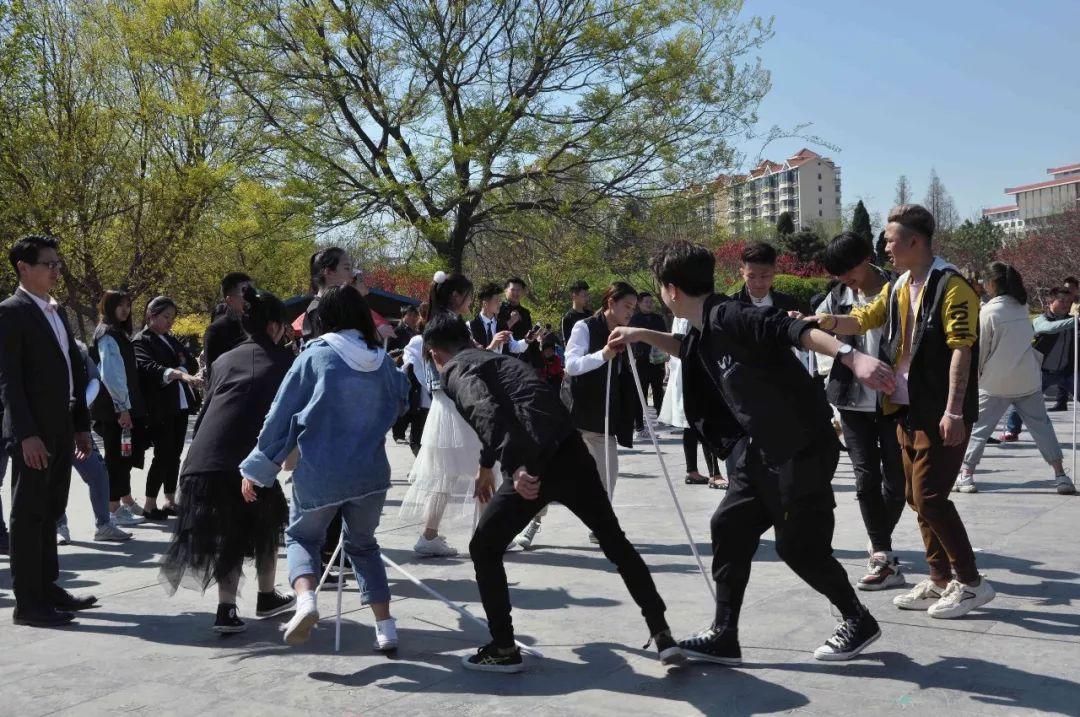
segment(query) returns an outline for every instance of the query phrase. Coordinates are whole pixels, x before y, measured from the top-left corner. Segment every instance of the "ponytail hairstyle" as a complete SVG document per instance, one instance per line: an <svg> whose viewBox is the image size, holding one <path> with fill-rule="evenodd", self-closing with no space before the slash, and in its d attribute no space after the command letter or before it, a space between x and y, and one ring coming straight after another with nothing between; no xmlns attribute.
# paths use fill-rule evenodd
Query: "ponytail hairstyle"
<svg viewBox="0 0 1080 717"><path fill-rule="evenodd" d="M455 294L467 299L473 292L473 284L469 278L462 274L456 272L449 274L443 271L436 271L429 292L429 318L439 312L445 311L457 315L458 307L454 305Z"/></svg>
<svg viewBox="0 0 1080 717"><path fill-rule="evenodd" d="M1012 266L1003 262L996 261L989 264L987 268L984 283L992 282L995 296L1009 295L1022 305L1026 305L1028 301L1028 293L1025 287L1020 273Z"/></svg>
<svg viewBox="0 0 1080 717"><path fill-rule="evenodd" d="M106 290L103 295L98 305L99 317L100 322L107 326L120 329L130 336L133 332L132 320L131 316L133 312L129 311L129 315L126 321L120 322L116 316L116 310L123 303L133 304L130 294L120 290Z"/></svg>
<svg viewBox="0 0 1080 717"><path fill-rule="evenodd" d="M336 269L345 254L345 250L339 247L332 247L317 251L311 257L309 263L310 270L311 288L314 293L318 293L325 285L325 271Z"/></svg>
<svg viewBox="0 0 1080 717"><path fill-rule="evenodd" d="M638 293L629 283L621 281L616 281L607 287L602 295L599 308L596 313L597 315L601 314L610 307L610 305L628 296L638 297Z"/></svg>
<svg viewBox="0 0 1080 717"><path fill-rule="evenodd" d="M266 330L270 323L285 324L285 308L283 303L271 293L257 290L249 285L244 288L242 296L247 308L241 320L242 325L248 336L254 338L267 335Z"/></svg>
<svg viewBox="0 0 1080 717"><path fill-rule="evenodd" d="M144 322L147 327L151 319L159 315L171 307L174 311L178 310L176 303L170 298L166 296L158 296L148 302L145 312L145 318Z"/></svg>

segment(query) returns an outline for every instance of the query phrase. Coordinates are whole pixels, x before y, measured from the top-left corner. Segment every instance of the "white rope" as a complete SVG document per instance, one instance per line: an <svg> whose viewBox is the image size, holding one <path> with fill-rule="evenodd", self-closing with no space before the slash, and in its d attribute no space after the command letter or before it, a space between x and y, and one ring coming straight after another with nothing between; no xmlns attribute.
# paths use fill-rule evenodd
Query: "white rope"
<svg viewBox="0 0 1080 717"><path fill-rule="evenodd" d="M485 629L489 629L488 624L470 613L466 608L455 603L426 585L384 554L381 554L382 561L389 567L395 570L429 595L442 602L465 618ZM514 641L523 653L537 657L543 657L542 653L516 640Z"/></svg>
<svg viewBox="0 0 1080 717"><path fill-rule="evenodd" d="M1078 390L1080 390L1080 374L1078 374L1080 358L1080 327L1076 318L1074 318L1074 362L1073 409L1072 472L1073 479L1076 480L1077 472L1077 410L1078 406L1077 402Z"/></svg>
<svg viewBox="0 0 1080 717"><path fill-rule="evenodd" d="M630 359L631 370L638 396L640 401L645 425L647 429L680 520L687 536L689 545L714 602L716 598L715 589L710 575L706 570L687 522L671 478L662 455L652 421L647 411L647 405L635 362ZM691 427L685 430L693 430Z"/></svg>
<svg viewBox="0 0 1080 717"><path fill-rule="evenodd" d="M335 626L335 652L340 652L341 636L341 624L342 602L344 580L344 565L345 557L343 547L345 525L343 520L341 532L339 539L339 547L338 554L339 558L336 613Z"/></svg>
<svg viewBox="0 0 1080 717"><path fill-rule="evenodd" d="M613 364L616 359L614 358L607 362L604 433L603 437L604 443L604 467L605 487L608 494L609 502L613 502L613 487L609 469L610 465L610 419L611 385Z"/></svg>

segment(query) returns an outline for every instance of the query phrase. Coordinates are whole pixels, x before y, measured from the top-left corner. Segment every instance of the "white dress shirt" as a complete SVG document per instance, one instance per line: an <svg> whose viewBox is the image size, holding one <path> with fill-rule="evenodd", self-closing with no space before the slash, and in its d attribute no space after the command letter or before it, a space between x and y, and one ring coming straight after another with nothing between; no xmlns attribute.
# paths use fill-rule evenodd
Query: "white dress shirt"
<svg viewBox="0 0 1080 717"><path fill-rule="evenodd" d="M578 321L573 327L565 348L565 373L570 376L575 376L587 373L603 366L606 362L603 356L603 349L590 354L588 352L590 333L588 325L585 321Z"/></svg>
<svg viewBox="0 0 1080 717"><path fill-rule="evenodd" d="M186 396L186 392L182 383L179 379L181 372L176 369L166 369L163 379L166 383L172 380L174 373L176 377L175 381L179 391L180 405L181 410L187 410L189 406ZM168 347L170 351L175 351L172 345L165 336L161 334L157 334L158 338Z"/></svg>
<svg viewBox="0 0 1080 717"><path fill-rule="evenodd" d="M520 354L526 351L527 347L527 342L523 339L519 340L515 339L511 336L510 340L504 344L493 350L497 353L505 353L505 349L509 347L511 353L516 354ZM497 320L497 316L488 317L481 312L478 316L484 325L487 332L492 338L499 332L496 330ZM486 340L486 336L481 338Z"/></svg>
<svg viewBox="0 0 1080 717"><path fill-rule="evenodd" d="M51 328L60 348L67 366L69 387L69 400L74 403L74 384L68 337L67 332L59 315L60 305L50 296L45 301L27 290L20 284L19 289L29 296L42 312Z"/></svg>

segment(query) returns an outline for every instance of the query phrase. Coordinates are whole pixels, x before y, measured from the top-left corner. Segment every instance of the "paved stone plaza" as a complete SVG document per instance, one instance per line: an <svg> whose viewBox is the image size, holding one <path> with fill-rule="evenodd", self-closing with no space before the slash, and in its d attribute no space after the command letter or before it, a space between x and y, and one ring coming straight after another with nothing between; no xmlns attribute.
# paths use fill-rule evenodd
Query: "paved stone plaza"
<svg viewBox="0 0 1080 717"><path fill-rule="evenodd" d="M84 484L74 476L69 511L74 544L60 549L63 586L97 595L102 604L62 631L12 626L9 562L0 556L0 715L182 714L529 715L683 715L935 713L955 715L1080 714L1080 560L1077 532L1080 498L1055 495L1047 469L1026 434L1019 444L989 447L980 475L980 494L954 495L978 552L979 565L999 593L996 602L960 621L933 621L924 614L898 611L890 605L896 591L862 594L884 629L882 638L852 663L820 663L810 655L835 626L827 604L778 561L768 532L759 551L742 619L743 668L697 665L666 671L646 649L647 630L618 575L568 511L556 506L545 523L535 550L506 556L519 638L544 652L522 675L485 675L462 671L458 659L488 639L486 633L399 576L390 575L401 640L397 656L383 657L372 652L373 622L351 583L344 596L343 649L333 653L333 594L321 598L322 625L303 649L288 649L281 640L282 619L255 621L253 574L239 603L249 631L223 638L210 631L217 595L182 591L170 599L157 582L157 561L168 541L170 525L135 527L136 540L120 545L89 542L93 523ZM653 571L675 632L682 636L709 623L712 603L690 552L651 447L624 452L615 506L625 529ZM482 616L469 559L416 560L411 552L417 528L396 521L411 456L407 448L389 444L395 479L379 536L385 553L439 592ZM866 541L845 457L834 482L837 501L836 553L854 582L864 570ZM663 449L699 548L708 560L708 518L723 493L682 483L683 460L678 438L665 434ZM896 547L910 569L909 583L926 576L915 518L909 510L898 527ZM471 521L459 520L444 527L450 542L465 551ZM1055 414L1062 442L1071 436L1070 414ZM285 587L285 562L279 561L279 586Z"/></svg>

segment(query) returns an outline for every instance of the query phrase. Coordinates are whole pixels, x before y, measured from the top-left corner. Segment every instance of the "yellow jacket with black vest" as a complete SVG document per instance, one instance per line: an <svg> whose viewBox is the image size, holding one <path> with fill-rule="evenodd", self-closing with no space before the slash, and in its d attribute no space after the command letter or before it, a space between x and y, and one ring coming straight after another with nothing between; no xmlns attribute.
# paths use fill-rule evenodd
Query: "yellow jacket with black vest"
<svg viewBox="0 0 1080 717"><path fill-rule="evenodd" d="M924 431L935 437L939 435L938 427L947 405L952 350L968 347L973 351L963 407L964 424L972 425L978 417L977 370L979 300L974 290L954 266L935 256L915 308L915 324L910 347L904 345L910 302L909 271L885 286L872 304L852 311L850 315L859 321L860 333L882 326L883 332L879 358L896 368L907 351L912 355L908 382L909 404L904 424L911 429ZM900 409L883 394L883 410L887 415Z"/></svg>

